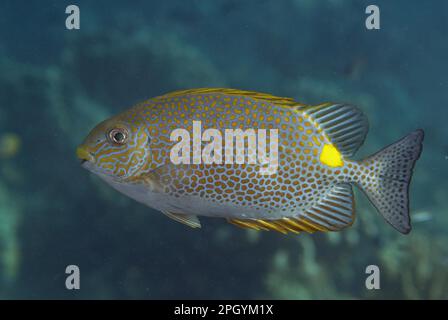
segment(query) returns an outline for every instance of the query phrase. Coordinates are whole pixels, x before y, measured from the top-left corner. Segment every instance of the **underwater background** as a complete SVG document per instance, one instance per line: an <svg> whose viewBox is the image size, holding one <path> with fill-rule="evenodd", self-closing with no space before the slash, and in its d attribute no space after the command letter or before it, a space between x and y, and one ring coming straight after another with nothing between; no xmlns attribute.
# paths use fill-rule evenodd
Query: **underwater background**
<svg viewBox="0 0 448 320"><path fill-rule="evenodd" d="M0 298L125 299L354 299L363 298L448 299L448 58L448 1L411 1L215 0L125 1L1 0L0 10ZM339 233L287 235L238 229L221 219L202 218L202 229L193 230L120 194L80 167L75 154L76 146L94 125L140 101L175 90L196 87L227 87L258 91L292 97L303 103L314 104L330 101L354 103L366 112L370 122L369 134L356 159L371 154L418 128L426 130L423 152L416 166L410 192L413 229L408 236L401 235L389 226L360 192L356 194L357 218L353 226ZM378 4L381 14L381 30L367 30L365 9L368 4ZM81 15L81 30L67 30L65 8L71 4L79 5ZM67 290L65 268L72 264L79 266L81 274L81 290ZM381 269L381 290L366 290L366 267L373 264Z"/></svg>

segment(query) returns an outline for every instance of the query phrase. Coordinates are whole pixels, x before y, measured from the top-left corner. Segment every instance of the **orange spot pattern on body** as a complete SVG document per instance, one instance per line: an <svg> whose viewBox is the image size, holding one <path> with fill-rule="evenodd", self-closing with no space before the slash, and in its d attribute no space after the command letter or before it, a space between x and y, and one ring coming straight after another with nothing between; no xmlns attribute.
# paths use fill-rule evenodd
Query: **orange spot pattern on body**
<svg viewBox="0 0 448 320"><path fill-rule="evenodd" d="M346 169L356 165L349 162L336 173L330 168L321 164L319 158L323 145L329 141L325 134L302 109L276 105L269 101L259 100L244 95L238 96L231 96L214 92L179 96L173 95L152 100L140 105L138 112L148 126L151 137L151 163L147 164L143 171L158 168L168 193L175 197L196 196L213 203L228 203L254 210L275 215L284 212L298 212L315 204L335 181L347 181L347 176L358 173ZM191 132L193 120L201 120L203 131L210 127L222 131L229 128L245 130L249 128L262 129L279 129L279 167L276 175L266 176L259 174L260 165L254 164L232 165L226 164L170 166L169 149L173 144L169 139L169 135L172 130L183 127ZM283 220L283 228L287 228Z"/></svg>

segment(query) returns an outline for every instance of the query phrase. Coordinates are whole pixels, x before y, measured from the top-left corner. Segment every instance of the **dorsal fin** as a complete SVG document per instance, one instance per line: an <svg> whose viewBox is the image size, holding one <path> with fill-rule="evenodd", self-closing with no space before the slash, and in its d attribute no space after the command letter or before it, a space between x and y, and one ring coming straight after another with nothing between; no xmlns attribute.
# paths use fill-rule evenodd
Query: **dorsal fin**
<svg viewBox="0 0 448 320"><path fill-rule="evenodd" d="M368 122L367 118L360 109L354 106L346 104L334 104L328 103L322 105L306 107L306 108L300 111L309 116L328 137L331 142L335 145L340 153L345 156L351 156L357 151L364 141L368 131Z"/></svg>
<svg viewBox="0 0 448 320"><path fill-rule="evenodd" d="M310 208L297 217L280 218L275 220L253 219L228 219L229 222L240 227L258 230L274 230L285 234L289 232L298 233L302 232L313 233L317 231L338 231L349 226L353 223L355 216L353 194L350 184L339 184L331 189L316 205Z"/></svg>
<svg viewBox="0 0 448 320"><path fill-rule="evenodd" d="M191 89L175 91L155 98L156 99L163 99L175 97L179 97L188 95L199 94L220 94L240 96L245 96L250 97L257 100L262 100L274 103L273 104L290 107L301 107L306 106L295 101L294 99L286 97L280 97L265 93L261 93L252 91L247 91L235 89L225 88L199 88L195 89Z"/></svg>
<svg viewBox="0 0 448 320"><path fill-rule="evenodd" d="M167 211L162 211L165 215L174 220L184 224L193 228L201 228L201 225L199 220L196 215L191 215L174 213Z"/></svg>

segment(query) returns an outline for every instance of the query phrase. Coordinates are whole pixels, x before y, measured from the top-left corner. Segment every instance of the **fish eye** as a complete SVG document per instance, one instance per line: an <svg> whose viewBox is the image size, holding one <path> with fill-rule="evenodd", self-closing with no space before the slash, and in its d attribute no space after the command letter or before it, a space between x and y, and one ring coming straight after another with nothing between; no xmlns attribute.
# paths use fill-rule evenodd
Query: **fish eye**
<svg viewBox="0 0 448 320"><path fill-rule="evenodd" d="M127 130L126 130L123 128L115 128L111 130L110 131L108 137L111 142L117 145L122 145L126 143L127 141L128 135Z"/></svg>

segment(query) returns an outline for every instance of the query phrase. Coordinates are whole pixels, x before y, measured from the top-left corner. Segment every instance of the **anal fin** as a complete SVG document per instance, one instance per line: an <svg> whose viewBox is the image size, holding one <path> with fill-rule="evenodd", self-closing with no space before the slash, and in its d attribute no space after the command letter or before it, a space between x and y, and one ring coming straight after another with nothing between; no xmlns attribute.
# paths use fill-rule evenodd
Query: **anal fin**
<svg viewBox="0 0 448 320"><path fill-rule="evenodd" d="M290 232L297 234L301 232L305 232L312 233L318 229L308 226L296 218L281 218L279 219L272 220L262 219L228 219L228 222L243 228L268 231L271 230L286 234Z"/></svg>
<svg viewBox="0 0 448 320"><path fill-rule="evenodd" d="M174 213L167 211L162 211L165 215L174 220L181 223L193 228L201 228L201 224L199 220L196 215L190 215L178 213Z"/></svg>
<svg viewBox="0 0 448 320"><path fill-rule="evenodd" d="M301 214L299 219L311 227L313 227L320 231L338 231L350 226L353 224L355 217L355 213L354 198L352 188L350 184L339 184L329 190L327 194L320 199L316 205L308 209L302 214Z"/></svg>
<svg viewBox="0 0 448 320"><path fill-rule="evenodd" d="M282 219L276 220L252 219L228 219L228 222L243 228L258 230L262 230L266 231L273 230L285 234L291 231L297 233L299 232L294 229L282 224Z"/></svg>
<svg viewBox="0 0 448 320"><path fill-rule="evenodd" d="M228 222L243 228L247 228L257 230L263 230L267 231L272 230L286 234L290 232L297 233L303 232L312 233L319 231L323 232L330 231L338 231L347 227L353 223L355 217L354 202L353 194L351 185L347 184L339 184L331 189L317 204L296 217L286 217L272 220L264 219L228 219Z"/></svg>

